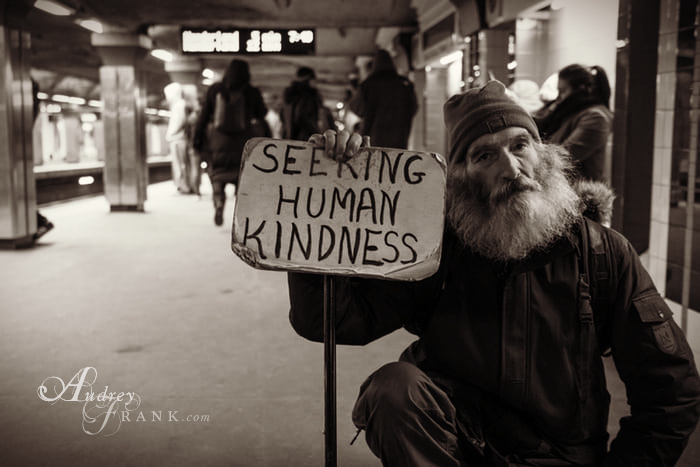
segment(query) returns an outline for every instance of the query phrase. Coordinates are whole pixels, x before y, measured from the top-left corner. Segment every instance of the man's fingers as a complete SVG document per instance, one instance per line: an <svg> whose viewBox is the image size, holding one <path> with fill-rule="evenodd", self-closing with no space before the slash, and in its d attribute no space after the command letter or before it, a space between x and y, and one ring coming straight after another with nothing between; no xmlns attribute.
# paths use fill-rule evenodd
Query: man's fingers
<svg viewBox="0 0 700 467"><path fill-rule="evenodd" d="M356 156L363 142L363 137L357 133L353 133L349 138L346 147L345 154L346 158L351 158Z"/></svg>
<svg viewBox="0 0 700 467"><path fill-rule="evenodd" d="M309 138L308 142L314 145L314 147L319 148L324 148L325 144L324 136L320 134L312 134Z"/></svg>
<svg viewBox="0 0 700 467"><path fill-rule="evenodd" d="M335 131L331 130L326 130L323 135L323 137L325 140L325 151L328 157L335 160L336 135Z"/></svg>
<svg viewBox="0 0 700 467"><path fill-rule="evenodd" d="M347 147L350 137L350 133L344 130L337 132L336 139L336 145L335 149L336 159L344 161L348 159Z"/></svg>

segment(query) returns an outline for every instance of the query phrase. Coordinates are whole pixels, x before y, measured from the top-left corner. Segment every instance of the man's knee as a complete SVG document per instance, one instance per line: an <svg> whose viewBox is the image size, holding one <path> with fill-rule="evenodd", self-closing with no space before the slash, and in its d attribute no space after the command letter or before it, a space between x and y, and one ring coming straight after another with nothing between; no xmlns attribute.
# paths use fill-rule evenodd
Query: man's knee
<svg viewBox="0 0 700 467"><path fill-rule="evenodd" d="M400 419L407 415L428 410L438 410L451 416L454 412L454 408L445 393L421 370L413 364L405 362L393 362L383 366L368 377L361 387L359 396L354 411L353 417L358 426L366 425L368 416L390 416L395 420Z"/></svg>
<svg viewBox="0 0 700 467"><path fill-rule="evenodd" d="M369 377L363 384L353 412L353 421L358 428L366 430L366 441L373 453L382 459L385 465L457 466L461 455L458 445L455 408L446 393L422 371L413 364L406 362L395 362L383 366Z"/></svg>

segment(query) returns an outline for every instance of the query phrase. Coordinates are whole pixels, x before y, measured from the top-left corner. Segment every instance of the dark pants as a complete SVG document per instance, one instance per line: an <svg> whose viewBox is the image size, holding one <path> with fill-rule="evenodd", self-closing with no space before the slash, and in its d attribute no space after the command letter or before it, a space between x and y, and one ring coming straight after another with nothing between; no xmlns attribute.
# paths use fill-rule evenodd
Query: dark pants
<svg viewBox="0 0 700 467"><path fill-rule="evenodd" d="M513 420L512 411L502 417L500 408L490 408L474 389L457 388L437 378L432 378L412 363L404 362L394 362L381 367L364 382L353 411L353 421L358 428L366 430L366 441L373 453L382 460L384 466L456 467L463 466L497 467L516 466L548 466L565 467L574 465L541 448L547 446L538 439L526 439L526 443L534 445L526 457L511 456L507 459L493 449L491 444L485 440L483 414L487 409L500 426L490 431L506 433L500 435L509 439L513 431L522 431L520 421Z"/></svg>
<svg viewBox="0 0 700 467"><path fill-rule="evenodd" d="M219 208L223 210L226 202L226 193L225 189L227 184L232 184L237 191L238 177L238 173L225 173L223 174L212 174L210 177L212 188L212 196L214 207L218 209Z"/></svg>
<svg viewBox="0 0 700 467"><path fill-rule="evenodd" d="M462 465L461 454L458 444L456 410L446 393L440 388L424 373L413 364L402 362L386 364L370 376L361 386L360 394L353 411L353 421L358 428L366 430L366 441L373 453L382 460L384 466L458 467Z"/></svg>

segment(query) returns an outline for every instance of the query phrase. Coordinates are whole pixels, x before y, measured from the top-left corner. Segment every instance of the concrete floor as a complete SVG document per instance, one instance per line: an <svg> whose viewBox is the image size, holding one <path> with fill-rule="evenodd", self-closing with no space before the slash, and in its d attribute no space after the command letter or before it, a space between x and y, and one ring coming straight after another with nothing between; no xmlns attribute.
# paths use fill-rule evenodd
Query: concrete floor
<svg viewBox="0 0 700 467"><path fill-rule="evenodd" d="M323 347L299 338L288 325L286 277L282 272L259 271L246 265L231 252L229 239L234 204L229 197L224 227L216 228L207 186L202 197L178 195L170 181L149 186L146 213L111 213L103 196L43 207L41 211L57 226L32 249L0 252L0 459L0 466L324 466L323 409ZM362 436L350 447L355 431L349 416L360 384L373 369L396 358L413 337L401 331L363 348L337 347L338 422L338 463L342 466L381 466L369 451ZM44 384L54 396L84 368L93 392L137 393L141 405L120 403L111 407L119 415L72 399L72 387L56 402L42 401L37 390ZM700 442L697 435L678 466L700 465ZM624 409L624 395L618 382L611 383L615 403L612 430ZM97 420L93 424L84 423L84 411Z"/></svg>

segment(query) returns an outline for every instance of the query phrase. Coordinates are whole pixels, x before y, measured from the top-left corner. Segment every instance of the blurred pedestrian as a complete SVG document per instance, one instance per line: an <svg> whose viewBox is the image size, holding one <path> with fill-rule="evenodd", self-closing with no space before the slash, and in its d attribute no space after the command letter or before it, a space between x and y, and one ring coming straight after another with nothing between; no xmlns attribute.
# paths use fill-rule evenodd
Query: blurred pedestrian
<svg viewBox="0 0 700 467"><path fill-rule="evenodd" d="M33 240L36 241L44 235L54 228L54 224L47 218L43 215L37 209L36 214L37 229L33 236ZM32 86L33 108L33 123L34 125L40 112L40 105L38 95L39 85L33 78L31 81Z"/></svg>
<svg viewBox="0 0 700 467"><path fill-rule="evenodd" d="M201 153L208 150L211 154L208 169L212 185L213 200L215 211L214 222L218 226L223 225L223 215L226 199L226 184L237 186L242 153L247 140L256 136L270 136L270 130L265 119L267 109L259 89L250 84L251 77L248 63L240 59L233 59L228 66L221 81L212 84L207 91L201 112L195 128L193 148Z"/></svg>
<svg viewBox="0 0 700 467"><path fill-rule="evenodd" d="M306 141L312 134L322 132L319 124L320 116L320 110L323 105L321 93L312 85L316 77L314 69L302 65L297 71L295 80L283 92L284 105L281 117L283 125L283 138Z"/></svg>
<svg viewBox="0 0 700 467"><path fill-rule="evenodd" d="M268 105L268 111L265 118L270 128L272 138L283 138L283 127L281 119L281 115L283 108L283 102L281 96L275 93L270 96L270 99Z"/></svg>
<svg viewBox="0 0 700 467"><path fill-rule="evenodd" d="M373 146L399 148L407 148L413 119L418 109L417 98L413 84L408 78L399 75L389 53L383 49L378 49L372 61L372 68L366 79L360 83L356 93L349 103L350 110L362 119L360 132L369 137Z"/></svg>
<svg viewBox="0 0 700 467"><path fill-rule="evenodd" d="M515 81L508 87L508 91L512 93L514 99L531 114L533 114L541 109L544 104L540 97L540 88L535 81L524 79L520 79Z"/></svg>
<svg viewBox="0 0 700 467"><path fill-rule="evenodd" d="M579 178L597 181L606 181L605 171L607 162L607 144L612 131L613 114L610 107L611 88L604 68L598 66L588 67L578 64L572 64L561 69L558 74L558 94L557 99L534 115L543 139L548 142L561 145L567 149L573 157Z"/></svg>
<svg viewBox="0 0 700 467"><path fill-rule="evenodd" d="M185 166L186 178L190 192L200 196L201 176L202 169L201 166L201 159L198 151L194 150L193 143L195 127L201 108L199 103L197 87L192 84L183 85L183 96L186 104L185 111L186 115L185 130L187 143L186 150Z"/></svg>
<svg viewBox="0 0 700 467"><path fill-rule="evenodd" d="M169 107L170 115L165 137L169 145L169 153L172 159L171 165L173 182L180 193L187 194L192 192L188 182L187 173L187 141L186 126L187 122L186 103L183 96L182 84L173 82L164 87L164 94Z"/></svg>

